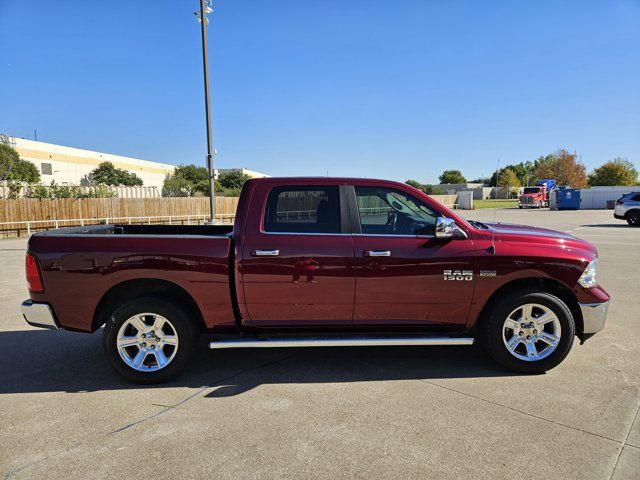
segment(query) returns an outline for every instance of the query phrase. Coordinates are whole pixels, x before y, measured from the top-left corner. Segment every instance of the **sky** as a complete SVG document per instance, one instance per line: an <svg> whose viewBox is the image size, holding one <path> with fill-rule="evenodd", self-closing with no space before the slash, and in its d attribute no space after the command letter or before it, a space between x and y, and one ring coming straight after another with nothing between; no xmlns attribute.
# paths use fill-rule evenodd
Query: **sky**
<svg viewBox="0 0 640 480"><path fill-rule="evenodd" d="M499 165L531 160L562 148L577 152L589 170L614 157L626 157L640 167L640 0L503 2L482 1L372 0L216 0L209 30L214 142L217 168L243 167L273 175L317 175L369 177L434 182L444 169L460 169L468 179L489 175ZM116 0L102 1L0 0L0 132L8 134L42 141L175 164L205 164L206 146L200 29L194 15L198 0Z"/></svg>

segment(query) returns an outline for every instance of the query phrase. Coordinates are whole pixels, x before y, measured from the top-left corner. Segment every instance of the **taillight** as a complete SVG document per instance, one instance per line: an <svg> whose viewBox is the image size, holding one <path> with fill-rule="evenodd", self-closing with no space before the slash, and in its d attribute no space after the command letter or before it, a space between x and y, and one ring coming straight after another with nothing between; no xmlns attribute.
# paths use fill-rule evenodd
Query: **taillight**
<svg viewBox="0 0 640 480"><path fill-rule="evenodd" d="M623 203L621 199L619 199L616 201L616 205L621 205Z"/></svg>
<svg viewBox="0 0 640 480"><path fill-rule="evenodd" d="M30 291L36 293L40 293L44 292L44 287L41 276L38 262L35 256L31 253L27 253L25 261L26 276L28 287Z"/></svg>

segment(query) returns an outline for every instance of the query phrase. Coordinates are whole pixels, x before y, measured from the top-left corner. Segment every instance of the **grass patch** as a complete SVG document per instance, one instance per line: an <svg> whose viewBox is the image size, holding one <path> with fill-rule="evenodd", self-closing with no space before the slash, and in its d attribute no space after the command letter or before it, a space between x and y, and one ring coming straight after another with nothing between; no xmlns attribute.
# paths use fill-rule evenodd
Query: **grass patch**
<svg viewBox="0 0 640 480"><path fill-rule="evenodd" d="M473 204L475 209L498 208L517 208L518 204L518 199L485 199L483 200L474 200Z"/></svg>

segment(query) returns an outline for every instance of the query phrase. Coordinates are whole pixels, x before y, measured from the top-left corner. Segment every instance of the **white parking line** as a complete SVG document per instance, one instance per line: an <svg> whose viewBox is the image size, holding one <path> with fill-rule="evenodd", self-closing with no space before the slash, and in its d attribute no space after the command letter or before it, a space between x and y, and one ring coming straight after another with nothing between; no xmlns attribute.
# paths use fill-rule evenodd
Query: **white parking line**
<svg viewBox="0 0 640 480"><path fill-rule="evenodd" d="M625 232L632 233L636 231L640 232L640 230L637 230L631 227L625 227L624 225L618 226L613 225L611 226L596 226L584 225L575 228L569 231L574 231L586 229L599 231L604 230L610 231Z"/></svg>
<svg viewBox="0 0 640 480"><path fill-rule="evenodd" d="M633 239L639 239L640 241L640 235L636 236L618 235L609 234L607 235L605 234L603 235L586 233L586 234L581 233L577 236L584 237L599 237L612 238Z"/></svg>
<svg viewBox="0 0 640 480"><path fill-rule="evenodd" d="M620 245L636 246L640 245L640 243L631 243L613 242L609 242L595 241L591 243L594 243L599 245L603 244Z"/></svg>

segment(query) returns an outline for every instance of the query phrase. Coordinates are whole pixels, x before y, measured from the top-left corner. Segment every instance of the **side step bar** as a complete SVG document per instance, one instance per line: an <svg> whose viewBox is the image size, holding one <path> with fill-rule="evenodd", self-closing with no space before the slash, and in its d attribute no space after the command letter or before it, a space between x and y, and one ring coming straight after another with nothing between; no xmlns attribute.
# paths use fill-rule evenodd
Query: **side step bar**
<svg viewBox="0 0 640 480"><path fill-rule="evenodd" d="M454 345L470 345L474 344L474 338L468 337L425 336L421 337L393 337L387 336L385 337L291 337L274 337L262 339L251 338L247 339L229 339L210 341L210 349L251 348L276 348L299 347L328 347L381 346L431 346Z"/></svg>

